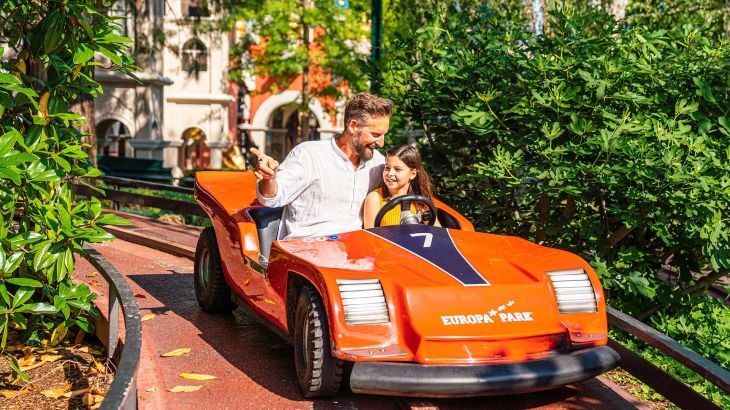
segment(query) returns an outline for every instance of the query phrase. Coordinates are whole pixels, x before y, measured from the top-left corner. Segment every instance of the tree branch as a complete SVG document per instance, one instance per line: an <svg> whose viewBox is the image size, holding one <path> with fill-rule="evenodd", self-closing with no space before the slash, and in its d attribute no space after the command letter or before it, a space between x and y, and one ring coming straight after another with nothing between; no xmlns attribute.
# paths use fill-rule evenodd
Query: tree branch
<svg viewBox="0 0 730 410"><path fill-rule="evenodd" d="M703 292L719 279L730 274L730 269L725 269L707 275L701 278L693 285L685 289L681 293L682 296L699 294ZM643 312L637 316L637 320L643 321L660 309L666 306L666 304L658 304Z"/></svg>

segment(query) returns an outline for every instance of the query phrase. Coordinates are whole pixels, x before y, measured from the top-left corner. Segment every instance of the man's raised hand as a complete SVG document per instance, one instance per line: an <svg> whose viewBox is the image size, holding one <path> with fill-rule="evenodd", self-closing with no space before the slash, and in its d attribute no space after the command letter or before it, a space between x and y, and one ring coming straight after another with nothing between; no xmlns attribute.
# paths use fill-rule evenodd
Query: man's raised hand
<svg viewBox="0 0 730 410"><path fill-rule="evenodd" d="M266 179L266 180L275 178L277 172L279 168L279 162L271 157L266 155L260 151L256 148L250 148L250 152L256 156L258 161L258 166L254 172L256 176L259 180Z"/></svg>

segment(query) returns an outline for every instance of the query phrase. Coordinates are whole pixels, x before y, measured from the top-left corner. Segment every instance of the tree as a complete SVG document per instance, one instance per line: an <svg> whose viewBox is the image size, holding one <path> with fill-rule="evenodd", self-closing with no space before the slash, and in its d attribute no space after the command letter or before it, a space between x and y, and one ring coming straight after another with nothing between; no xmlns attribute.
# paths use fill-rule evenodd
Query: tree
<svg viewBox="0 0 730 410"><path fill-rule="evenodd" d="M272 1L260 0L256 1L223 1L217 4L217 13L223 20L215 27L229 29L237 22L246 22L245 33L236 47L232 48L233 61L240 63L231 70L233 79L240 79L244 73L260 75L268 80L262 92L284 90L298 77L302 78L303 86L298 108L300 112L300 139L308 139L308 106L312 97L338 97L350 89L361 90L367 87L362 62L368 53L369 35L369 0L288 0Z"/></svg>
<svg viewBox="0 0 730 410"><path fill-rule="evenodd" d="M707 36L717 38L725 37L730 39L730 1L726 0L652 0L638 1L634 0L629 2L627 9L626 22L632 25L644 25L651 28L660 28L669 29L687 24L695 26Z"/></svg>
<svg viewBox="0 0 730 410"><path fill-rule="evenodd" d="M69 111L69 104L83 92L93 96L103 91L93 79L93 71L99 64L94 61L95 52L109 60L107 68L130 74L135 68L125 51L129 40L116 34L117 23L95 10L95 0L52 0L24 1L2 0L0 11L0 36L8 46L0 49L0 197L0 350L4 353L10 329L18 330L23 343L38 344L45 340L52 346L62 341L70 329L78 328L91 333L97 312L91 303L95 296L85 284L76 284L70 280L76 256L83 253L83 243L113 239L101 226L121 222L116 216L102 214L100 201L76 202L72 183L86 183L80 178L92 178L101 174L91 163L81 141L84 136L77 128L89 119ZM20 371L11 356L6 356L14 370Z"/></svg>

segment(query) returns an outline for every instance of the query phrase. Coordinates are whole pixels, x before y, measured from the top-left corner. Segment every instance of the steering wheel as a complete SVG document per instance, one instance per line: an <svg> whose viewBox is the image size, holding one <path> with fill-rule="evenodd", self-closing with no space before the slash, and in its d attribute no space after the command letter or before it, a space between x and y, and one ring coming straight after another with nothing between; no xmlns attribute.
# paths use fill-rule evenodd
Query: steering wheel
<svg viewBox="0 0 730 410"><path fill-rule="evenodd" d="M378 212L374 221L374 227L379 227L384 216L397 205L401 205L401 224L416 224L421 222L420 218L410 212L410 207L413 202L417 202L427 206L432 217L428 221L428 225L432 226L435 224L437 215L436 208L430 199L422 195L407 194L395 198L386 203ZM407 214L403 215L404 210Z"/></svg>

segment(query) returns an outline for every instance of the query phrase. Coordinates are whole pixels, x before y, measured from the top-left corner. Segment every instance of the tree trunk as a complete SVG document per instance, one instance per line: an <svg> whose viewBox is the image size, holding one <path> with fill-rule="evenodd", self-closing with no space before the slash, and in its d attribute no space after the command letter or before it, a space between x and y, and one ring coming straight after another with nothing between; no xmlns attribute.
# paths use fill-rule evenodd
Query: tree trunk
<svg viewBox="0 0 730 410"><path fill-rule="evenodd" d="M725 0L725 4L724 25L726 37L730 38L730 0Z"/></svg>
<svg viewBox="0 0 730 410"><path fill-rule="evenodd" d="M307 23L305 18L308 9L312 8L311 0L303 0L302 5L302 41L306 56L305 63L302 72L302 102L299 114L299 142L305 141L309 139L310 128L309 125L309 106L310 98L308 87L309 83L310 51L310 39L309 37L310 27Z"/></svg>
<svg viewBox="0 0 730 410"><path fill-rule="evenodd" d="M82 115L86 118L86 123L81 124L77 124L76 128L85 135L82 138L81 142L88 145L85 149L85 151L94 165L96 166L97 149L94 110L94 101L92 95L85 93L79 93L76 99L70 102L69 111Z"/></svg>

